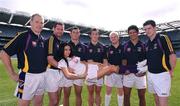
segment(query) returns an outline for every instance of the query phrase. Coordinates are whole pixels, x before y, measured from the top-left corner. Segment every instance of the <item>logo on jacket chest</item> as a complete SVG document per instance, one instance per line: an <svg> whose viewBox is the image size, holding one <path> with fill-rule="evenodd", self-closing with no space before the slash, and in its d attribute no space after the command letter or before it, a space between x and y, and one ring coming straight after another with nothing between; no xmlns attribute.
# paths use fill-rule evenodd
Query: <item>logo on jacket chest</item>
<svg viewBox="0 0 180 106"><path fill-rule="evenodd" d="M100 53L101 51L101 49L99 48L97 48L97 52Z"/></svg>
<svg viewBox="0 0 180 106"><path fill-rule="evenodd" d="M37 42L36 41L32 41L32 46L35 47L37 46Z"/></svg>
<svg viewBox="0 0 180 106"><path fill-rule="evenodd" d="M142 48L141 47L137 47L137 51L140 52L142 51Z"/></svg>
<svg viewBox="0 0 180 106"><path fill-rule="evenodd" d="M115 52L112 50L110 50L109 54L113 54Z"/></svg>
<svg viewBox="0 0 180 106"><path fill-rule="evenodd" d="M156 42L153 46L153 49L157 49L157 45L158 46Z"/></svg>
<svg viewBox="0 0 180 106"><path fill-rule="evenodd" d="M79 47L78 50L78 52L82 52L82 48Z"/></svg>
<svg viewBox="0 0 180 106"><path fill-rule="evenodd" d="M93 49L89 49L89 52L92 53L93 51Z"/></svg>
<svg viewBox="0 0 180 106"><path fill-rule="evenodd" d="M118 52L121 53L121 49L119 49Z"/></svg>
<svg viewBox="0 0 180 106"><path fill-rule="evenodd" d="M32 41L32 47L37 47L44 48L44 43L41 41Z"/></svg>
<svg viewBox="0 0 180 106"><path fill-rule="evenodd" d="M131 52L131 48L129 48L131 47L127 48L127 52Z"/></svg>
<svg viewBox="0 0 180 106"><path fill-rule="evenodd" d="M59 44L57 42L56 47L58 50L59 48Z"/></svg>

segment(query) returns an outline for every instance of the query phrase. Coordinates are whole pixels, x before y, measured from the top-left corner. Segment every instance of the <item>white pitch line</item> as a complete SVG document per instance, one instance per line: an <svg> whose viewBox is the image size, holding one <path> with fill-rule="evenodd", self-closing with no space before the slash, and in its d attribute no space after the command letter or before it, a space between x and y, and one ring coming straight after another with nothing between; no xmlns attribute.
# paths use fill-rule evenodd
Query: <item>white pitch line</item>
<svg viewBox="0 0 180 106"><path fill-rule="evenodd" d="M15 98L12 99L0 100L0 103L12 102L13 101L18 100Z"/></svg>

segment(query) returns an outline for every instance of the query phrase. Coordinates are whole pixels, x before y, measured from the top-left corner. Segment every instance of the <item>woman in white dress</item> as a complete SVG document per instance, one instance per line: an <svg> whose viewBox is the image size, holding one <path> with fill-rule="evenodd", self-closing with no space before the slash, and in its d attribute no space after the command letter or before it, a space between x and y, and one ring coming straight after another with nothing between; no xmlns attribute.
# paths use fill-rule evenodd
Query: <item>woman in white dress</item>
<svg viewBox="0 0 180 106"><path fill-rule="evenodd" d="M76 57L72 55L72 52L71 47L68 43L64 43L62 47L62 55L61 53L62 58L58 63L58 68L62 71L64 75L61 82L60 86L63 87L64 87L64 98L63 105L68 106L69 106L69 97L70 95L71 87L73 84L72 79L84 78L88 81L98 81L96 80L102 77L106 74L109 74L113 72L118 72L120 67L112 65L106 66L105 66L99 63L93 62L81 62L79 57ZM96 71L92 71L92 69L94 70ZM92 80L93 79L95 80Z"/></svg>

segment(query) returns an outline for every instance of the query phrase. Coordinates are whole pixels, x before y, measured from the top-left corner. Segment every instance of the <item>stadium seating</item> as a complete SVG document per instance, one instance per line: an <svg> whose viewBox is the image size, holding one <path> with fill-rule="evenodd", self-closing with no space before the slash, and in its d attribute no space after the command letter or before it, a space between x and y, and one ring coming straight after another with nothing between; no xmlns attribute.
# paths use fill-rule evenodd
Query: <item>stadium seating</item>
<svg viewBox="0 0 180 106"><path fill-rule="evenodd" d="M6 24L4 25L5 24L0 24L0 32L1 30L0 37L0 48L1 50L3 46L10 40L14 37L17 32L22 32L20 31L28 30L28 27L16 26ZM171 38L172 42L173 45L175 50L178 57L180 57L180 31L178 30L174 30L176 31L164 32L162 33L165 34L166 34ZM52 33L52 30L43 30L41 34L43 35L46 40ZM110 43L109 38L107 37L100 37L100 42L101 42L106 45L109 45ZM86 44L90 40L89 36L82 35L80 38L80 40ZM63 41L68 42L70 39L69 32L68 34L67 32L63 34L62 39ZM139 37L141 41L146 42L147 42L148 39L147 36L141 35ZM120 40L122 44L123 44L130 39L128 38L130 37L121 37Z"/></svg>

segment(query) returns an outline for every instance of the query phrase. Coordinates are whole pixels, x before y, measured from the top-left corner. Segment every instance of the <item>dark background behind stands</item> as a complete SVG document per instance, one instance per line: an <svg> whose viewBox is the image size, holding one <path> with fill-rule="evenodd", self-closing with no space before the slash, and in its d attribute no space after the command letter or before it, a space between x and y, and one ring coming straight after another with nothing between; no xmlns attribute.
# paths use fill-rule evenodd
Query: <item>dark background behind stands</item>
<svg viewBox="0 0 180 106"><path fill-rule="evenodd" d="M14 37L17 32L21 32L30 29L26 27L15 26L6 24L4 25L5 24L0 24L0 48L1 50L3 46L10 40ZM175 31L163 32L162 33L167 35L171 38L172 42L173 45L177 55L177 57L180 57L180 30L173 30ZM41 34L43 35L46 40L52 33L52 30L43 30ZM101 42L106 45L109 45L110 43L109 38L107 37L100 37L100 42ZM89 36L83 35L81 35L80 40L81 41L85 43L85 44L88 43L90 39ZM65 32L62 37L62 40L67 42L68 41L70 40L69 33L67 33ZM120 39L122 44L123 44L130 39L128 38L130 37L121 37ZM146 42L148 38L144 35L141 35L139 36L141 41Z"/></svg>

